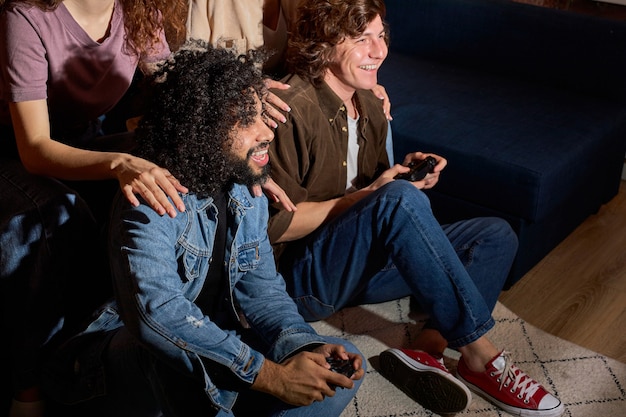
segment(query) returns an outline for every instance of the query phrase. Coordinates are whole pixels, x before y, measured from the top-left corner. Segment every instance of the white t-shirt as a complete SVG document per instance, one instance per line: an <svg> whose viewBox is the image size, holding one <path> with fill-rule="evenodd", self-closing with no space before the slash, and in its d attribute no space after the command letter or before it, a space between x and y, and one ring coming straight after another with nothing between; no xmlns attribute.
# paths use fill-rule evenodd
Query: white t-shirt
<svg viewBox="0 0 626 417"><path fill-rule="evenodd" d="M353 180L358 176L358 157L359 147L357 135L358 115L356 119L349 117L347 118L348 124L348 140L347 163L347 176L346 191L349 192L356 191L353 185Z"/></svg>

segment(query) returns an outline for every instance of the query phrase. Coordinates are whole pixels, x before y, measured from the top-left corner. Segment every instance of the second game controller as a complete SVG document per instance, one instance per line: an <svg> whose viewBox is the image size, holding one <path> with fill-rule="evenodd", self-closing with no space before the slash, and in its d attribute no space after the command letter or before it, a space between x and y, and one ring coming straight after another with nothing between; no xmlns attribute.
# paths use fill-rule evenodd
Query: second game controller
<svg viewBox="0 0 626 417"><path fill-rule="evenodd" d="M420 161L413 161L408 164L410 171L406 173L396 175L393 179L404 179L412 182L422 180L428 173L432 173L435 166L436 166L437 162L435 158L431 156L427 156L426 158Z"/></svg>

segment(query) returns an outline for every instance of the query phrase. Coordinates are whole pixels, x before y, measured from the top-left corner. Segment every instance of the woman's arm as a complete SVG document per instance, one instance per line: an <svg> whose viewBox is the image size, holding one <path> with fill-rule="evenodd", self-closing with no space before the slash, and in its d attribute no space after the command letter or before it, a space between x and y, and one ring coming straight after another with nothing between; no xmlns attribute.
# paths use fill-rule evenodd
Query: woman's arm
<svg viewBox="0 0 626 417"><path fill-rule="evenodd" d="M22 162L28 171L34 174L50 176L64 180L92 180L117 179L126 198L135 206L140 204L135 195L140 195L161 215L166 213L171 217L176 216L176 210L184 212L184 206L177 192L185 193L189 191L183 186L167 171L148 161L125 153L92 151L76 148L51 139L46 100L35 100L9 104L18 149ZM168 201L168 196L173 200L175 207Z"/></svg>

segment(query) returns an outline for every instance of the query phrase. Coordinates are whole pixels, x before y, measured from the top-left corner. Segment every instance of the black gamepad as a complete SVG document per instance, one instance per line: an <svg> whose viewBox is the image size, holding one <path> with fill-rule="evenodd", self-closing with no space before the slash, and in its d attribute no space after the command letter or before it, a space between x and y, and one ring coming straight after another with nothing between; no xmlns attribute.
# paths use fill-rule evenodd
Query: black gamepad
<svg viewBox="0 0 626 417"><path fill-rule="evenodd" d="M328 363L329 363L331 367L331 371L339 373L344 375L349 378L356 372L350 360L345 360L338 358L331 357L327 357L326 359Z"/></svg>
<svg viewBox="0 0 626 417"><path fill-rule="evenodd" d="M420 161L411 161L408 165L410 171L406 173L399 174L393 178L397 179L404 179L412 182L422 180L428 173L432 173L437 163L436 159L431 156L427 156L426 158Z"/></svg>

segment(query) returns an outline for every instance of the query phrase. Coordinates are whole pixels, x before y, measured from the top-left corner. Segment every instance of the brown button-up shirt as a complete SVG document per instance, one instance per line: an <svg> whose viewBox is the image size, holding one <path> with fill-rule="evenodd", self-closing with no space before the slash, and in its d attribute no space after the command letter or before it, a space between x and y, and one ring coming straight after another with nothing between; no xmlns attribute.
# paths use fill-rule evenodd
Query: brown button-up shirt
<svg viewBox="0 0 626 417"><path fill-rule="evenodd" d="M292 109L286 116L287 122L278 126L275 133L275 138L270 147L271 176L277 184L281 186L295 204L306 201L319 202L343 196L346 192L347 169L348 133L347 111L341 99L324 83L320 88L316 88L308 82L293 74L282 81L292 86L286 90L278 90L272 91L284 100ZM361 188L368 185L389 166L388 157L385 146L388 126L380 100L370 91L357 91L355 96L359 117L357 132L359 146L357 176L354 186ZM279 238L289 226L294 214L283 209L279 202L270 207L269 237L272 242Z"/></svg>

